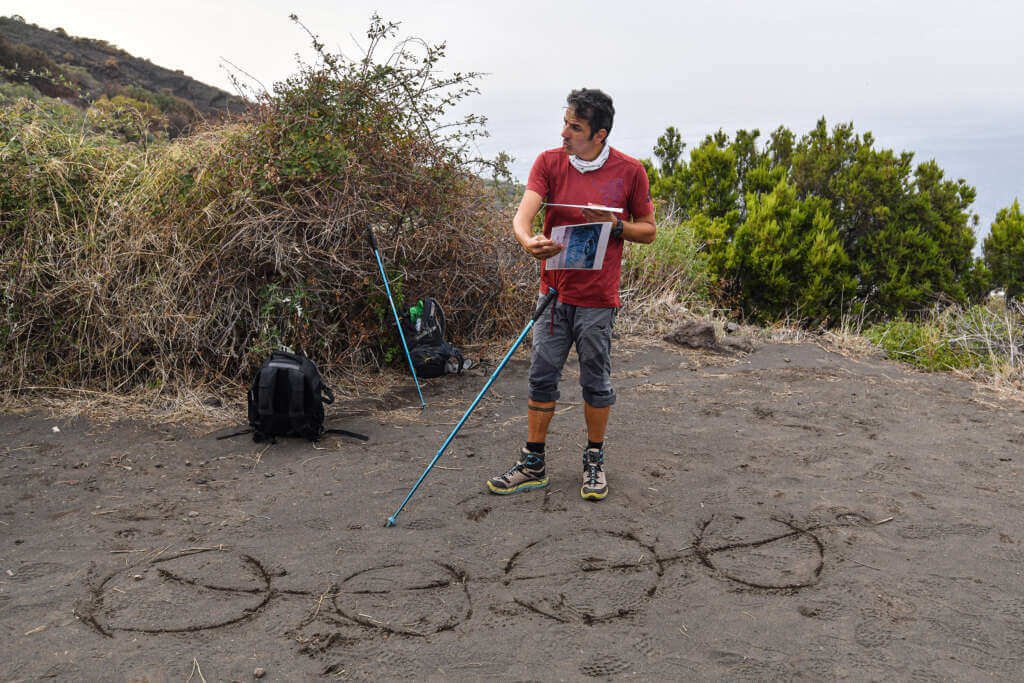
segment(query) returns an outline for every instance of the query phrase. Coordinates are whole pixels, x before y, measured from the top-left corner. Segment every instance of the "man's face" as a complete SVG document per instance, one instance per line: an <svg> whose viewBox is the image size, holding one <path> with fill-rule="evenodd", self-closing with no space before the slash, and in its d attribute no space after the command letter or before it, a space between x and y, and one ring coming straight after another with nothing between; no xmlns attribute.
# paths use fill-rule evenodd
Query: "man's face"
<svg viewBox="0 0 1024 683"><path fill-rule="evenodd" d="M595 158L601 149L606 133L603 128L592 135L591 128L588 122L584 119L577 117L573 108L566 108L562 133L563 147L569 155L575 155L588 160Z"/></svg>

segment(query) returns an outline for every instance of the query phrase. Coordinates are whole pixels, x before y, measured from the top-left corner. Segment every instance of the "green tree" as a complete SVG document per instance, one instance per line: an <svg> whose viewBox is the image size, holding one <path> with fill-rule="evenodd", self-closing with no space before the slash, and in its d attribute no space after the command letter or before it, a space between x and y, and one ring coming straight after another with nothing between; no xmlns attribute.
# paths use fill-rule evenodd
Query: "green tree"
<svg viewBox="0 0 1024 683"><path fill-rule="evenodd" d="M693 214L702 213L714 218L728 218L736 212L739 193L739 179L736 153L720 138L713 138L709 136L700 147L692 152L688 167L689 189L686 206Z"/></svg>
<svg viewBox="0 0 1024 683"><path fill-rule="evenodd" d="M921 312L940 300L966 304L969 288L977 285L972 279L974 235L968 224L967 208L974 199L974 190L963 181L952 182L943 179L943 172L933 160L918 166L911 181L902 195L886 198L887 203L875 208L878 223L860 237L855 252L862 292L879 312L888 315Z"/></svg>
<svg viewBox="0 0 1024 683"><path fill-rule="evenodd" d="M976 257L968 274L964 281L964 285L969 302L973 304L977 304L984 303L988 297L993 287L992 274L982 257Z"/></svg>
<svg viewBox="0 0 1024 683"><path fill-rule="evenodd" d="M937 291L931 267L939 257L939 251L935 242L917 226L908 227L891 221L865 238L857 266L861 283L870 282L872 286L865 296L874 310L894 314L909 312L918 312L934 301Z"/></svg>
<svg viewBox="0 0 1024 683"><path fill-rule="evenodd" d="M944 172L933 159L917 165L910 193L902 198L898 223L919 228L935 245L938 258L920 265L934 283L935 291L960 304L966 303L967 295L965 284L973 264L972 250L975 244L975 236L970 224L969 208L976 196L976 191L963 180L952 181L944 179Z"/></svg>
<svg viewBox="0 0 1024 683"><path fill-rule="evenodd" d="M1008 300L1020 298L1024 291L1024 221L1019 200L1015 199L1010 207L999 210L988 235L983 242L984 263L991 272L993 286L1002 287Z"/></svg>
<svg viewBox="0 0 1024 683"><path fill-rule="evenodd" d="M747 197L750 192L759 195L771 192L784 176L782 169L773 169L770 157L766 150L759 149L757 142L761 132L757 128L750 131L739 129L729 147L736 155L736 166L738 186L737 191L739 198L739 220L746 220L748 210Z"/></svg>
<svg viewBox="0 0 1024 683"><path fill-rule="evenodd" d="M764 222L765 199L772 194L785 212L788 205L779 194L780 183L794 191L798 202L811 202L831 224L829 231L818 225L819 234L834 231L850 270L830 267L827 272L840 279L834 282L846 302L868 302L874 315L887 316L929 308L937 301L965 303L983 287L986 277L972 259L974 239L970 209L976 190L963 180L950 180L934 160L915 165L913 153L878 148L871 132L857 134L852 123L842 123L830 129L824 117L798 141L792 131L780 125L761 147L759 130L738 130L733 138L720 130L709 136L683 160L676 160L671 130L658 141L662 172L652 184L652 194L677 206L703 241L711 273L729 285L721 290L736 300L754 302L759 311L780 311L779 291L768 274L788 270L780 265L761 269L757 286L768 286L768 294L747 290L756 285L733 270L730 259L749 252L751 233L792 248L793 240L779 240L786 222L777 220L774 228ZM812 301L827 300L832 291L821 278L793 280L819 292L808 295ZM822 254L833 254L820 237L798 247L809 250L815 243ZM813 211L795 210L805 231ZM802 290L791 290L791 309L802 301ZM758 268L770 261L764 253L757 252ZM745 245L733 245L742 235ZM761 212L754 221L754 206ZM757 301L762 294L772 301Z"/></svg>
<svg viewBox="0 0 1024 683"><path fill-rule="evenodd" d="M793 313L812 323L821 323L839 315L844 298L849 298L855 289L849 260L841 245L836 228L828 213L828 201L818 198L798 199L795 187L781 180L771 193L763 195L748 194L749 214L747 220L737 228L727 251L726 267L738 289L738 296L745 313L755 318L771 320Z"/></svg>
<svg viewBox="0 0 1024 683"><path fill-rule="evenodd" d="M669 177L675 172L686 145L682 140L680 133L674 126L669 126L663 135L658 138L654 150L654 155L658 159L660 172Z"/></svg>
<svg viewBox="0 0 1024 683"><path fill-rule="evenodd" d="M790 169L792 165L792 160L796 139L794 133L784 126L779 126L770 136L767 150L773 167L778 167Z"/></svg>
<svg viewBox="0 0 1024 683"><path fill-rule="evenodd" d="M817 196L827 199L845 250L856 265L859 277L858 296L868 301L881 315L892 315L928 308L937 298L964 304L967 299L967 282L971 278L973 239L969 210L976 191L963 180L945 180L942 169L932 160L913 167L913 153L876 148L872 133L856 134L851 123L838 124L830 132L823 118L800 140L793 154L793 177L801 197Z"/></svg>
<svg viewBox="0 0 1024 683"><path fill-rule="evenodd" d="M728 252L733 233L733 229L725 219L719 218L712 218L704 214L699 214L688 220L689 224L693 229L695 235L701 244L701 250L706 256L709 276L716 285L719 292L723 291L730 274L728 263Z"/></svg>
<svg viewBox="0 0 1024 683"><path fill-rule="evenodd" d="M699 146L692 150L688 162L678 159L686 145L678 139L678 132L671 126L659 139L654 151L661 167L652 178L652 194L671 203L689 219L701 215L727 220L735 227L746 217L746 193L753 192L759 194L770 192L780 180L786 177L787 169L774 166L770 154L758 147L759 130L738 130L733 140L722 130L705 137Z"/></svg>
<svg viewBox="0 0 1024 683"><path fill-rule="evenodd" d="M684 217L689 218L702 214L715 218L724 218L736 213L739 188L736 153L730 148L728 136L721 130L715 134L707 136L699 146L691 151L689 163L677 163L672 174L663 174L651 190L654 195L668 201L682 211Z"/></svg>
<svg viewBox="0 0 1024 683"><path fill-rule="evenodd" d="M832 215L847 251L856 258L863 238L878 229L891 218L893 212L909 189L913 155L907 152L897 155L890 150L875 150L873 137L870 132L861 137L855 133L852 123L838 124L830 133L825 119L820 119L815 128L802 137L792 154L793 176L800 197L816 196L828 199L832 206Z"/></svg>
<svg viewBox="0 0 1024 683"><path fill-rule="evenodd" d="M770 193L782 181L788 179L790 172L789 158L791 154L793 134L785 128L781 127L772 133L766 148L758 151L756 143L760 131L755 130L749 133L743 130L738 131L733 146L737 153L738 161L738 172L743 196L752 193L759 195ZM790 152L785 152L782 148L785 144L785 137L788 133ZM745 219L747 207L745 202L741 212ZM777 152L785 155L780 157Z"/></svg>

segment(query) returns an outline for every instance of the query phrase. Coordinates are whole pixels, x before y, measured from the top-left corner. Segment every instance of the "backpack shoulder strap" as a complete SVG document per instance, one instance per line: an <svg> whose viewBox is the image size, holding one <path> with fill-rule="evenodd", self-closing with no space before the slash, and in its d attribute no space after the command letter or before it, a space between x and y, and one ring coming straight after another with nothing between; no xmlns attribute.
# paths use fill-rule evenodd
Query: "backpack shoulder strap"
<svg viewBox="0 0 1024 683"><path fill-rule="evenodd" d="M334 402L334 391L324 380L324 376L319 373L319 369L316 368L316 363L306 357L307 366L305 370L306 375L309 379L310 385L315 400L317 391L321 397L321 401L329 405Z"/></svg>
<svg viewBox="0 0 1024 683"><path fill-rule="evenodd" d="M308 381L310 388L314 395L319 391L323 391L324 385L320 373L315 363L310 359L303 357L301 360L301 371L307 381Z"/></svg>
<svg viewBox="0 0 1024 683"><path fill-rule="evenodd" d="M289 389L289 420L293 430L304 437L307 433L309 420L305 413L305 380L303 372L298 369L290 369L288 373Z"/></svg>
<svg viewBox="0 0 1024 683"><path fill-rule="evenodd" d="M259 373L257 399L257 412L259 416L269 416L273 414L273 403L277 374L277 368L269 364L265 364L261 369Z"/></svg>
<svg viewBox="0 0 1024 683"><path fill-rule="evenodd" d="M369 440L368 436L361 434L342 429L334 428L324 430L324 434L337 434L351 437L365 442Z"/></svg>
<svg viewBox="0 0 1024 683"><path fill-rule="evenodd" d="M436 319L439 329L441 341L446 338L446 319L444 311L439 302L435 299L431 297L429 301L432 307L432 316Z"/></svg>
<svg viewBox="0 0 1024 683"><path fill-rule="evenodd" d="M215 437L216 440L222 440L235 437L253 432L253 428L247 428L235 432Z"/></svg>

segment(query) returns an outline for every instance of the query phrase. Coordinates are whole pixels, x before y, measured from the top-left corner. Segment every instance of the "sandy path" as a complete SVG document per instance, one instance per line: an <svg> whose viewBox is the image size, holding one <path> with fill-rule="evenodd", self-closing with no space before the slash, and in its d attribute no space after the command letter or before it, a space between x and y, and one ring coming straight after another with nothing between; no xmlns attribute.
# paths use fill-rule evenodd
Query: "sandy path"
<svg viewBox="0 0 1024 683"><path fill-rule="evenodd" d="M953 377L919 374L885 361L855 361L808 344L768 346L743 359L713 358L633 339L616 358L619 395L607 446L611 495L599 505L578 498L582 413L571 372L549 442L550 489L501 498L484 493L483 480L507 466L523 435L524 360L513 361L392 530L382 527L485 379L483 371L426 385L427 413L412 408L334 415L333 424L371 435L368 445L331 437L320 448L295 440L266 449L244 437L223 441L129 423L109 429L16 415L0 415L0 679L173 680L249 680L258 666L273 680L334 676L343 679L584 679L590 677L765 679L800 677L862 680L1019 679L1024 665L1024 507L1021 482L1024 411Z"/></svg>

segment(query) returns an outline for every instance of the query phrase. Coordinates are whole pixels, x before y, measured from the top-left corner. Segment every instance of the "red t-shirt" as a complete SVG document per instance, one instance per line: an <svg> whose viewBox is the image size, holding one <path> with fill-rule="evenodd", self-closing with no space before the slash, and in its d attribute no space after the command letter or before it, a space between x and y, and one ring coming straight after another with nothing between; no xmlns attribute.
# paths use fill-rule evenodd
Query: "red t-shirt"
<svg viewBox="0 0 1024 683"><path fill-rule="evenodd" d="M572 166L564 149L556 148L541 153L532 167L526 188L538 193L546 202L583 205L594 204L625 209L622 219L631 220L654 213L646 171L640 162L612 148L604 165L596 171L581 173ZM546 294L549 286L556 287L561 302L584 307L620 307L619 292L623 238L610 237L601 270L546 270L545 263L541 262L541 293ZM547 206L545 210L544 234L550 238L552 227L585 223L581 209Z"/></svg>

